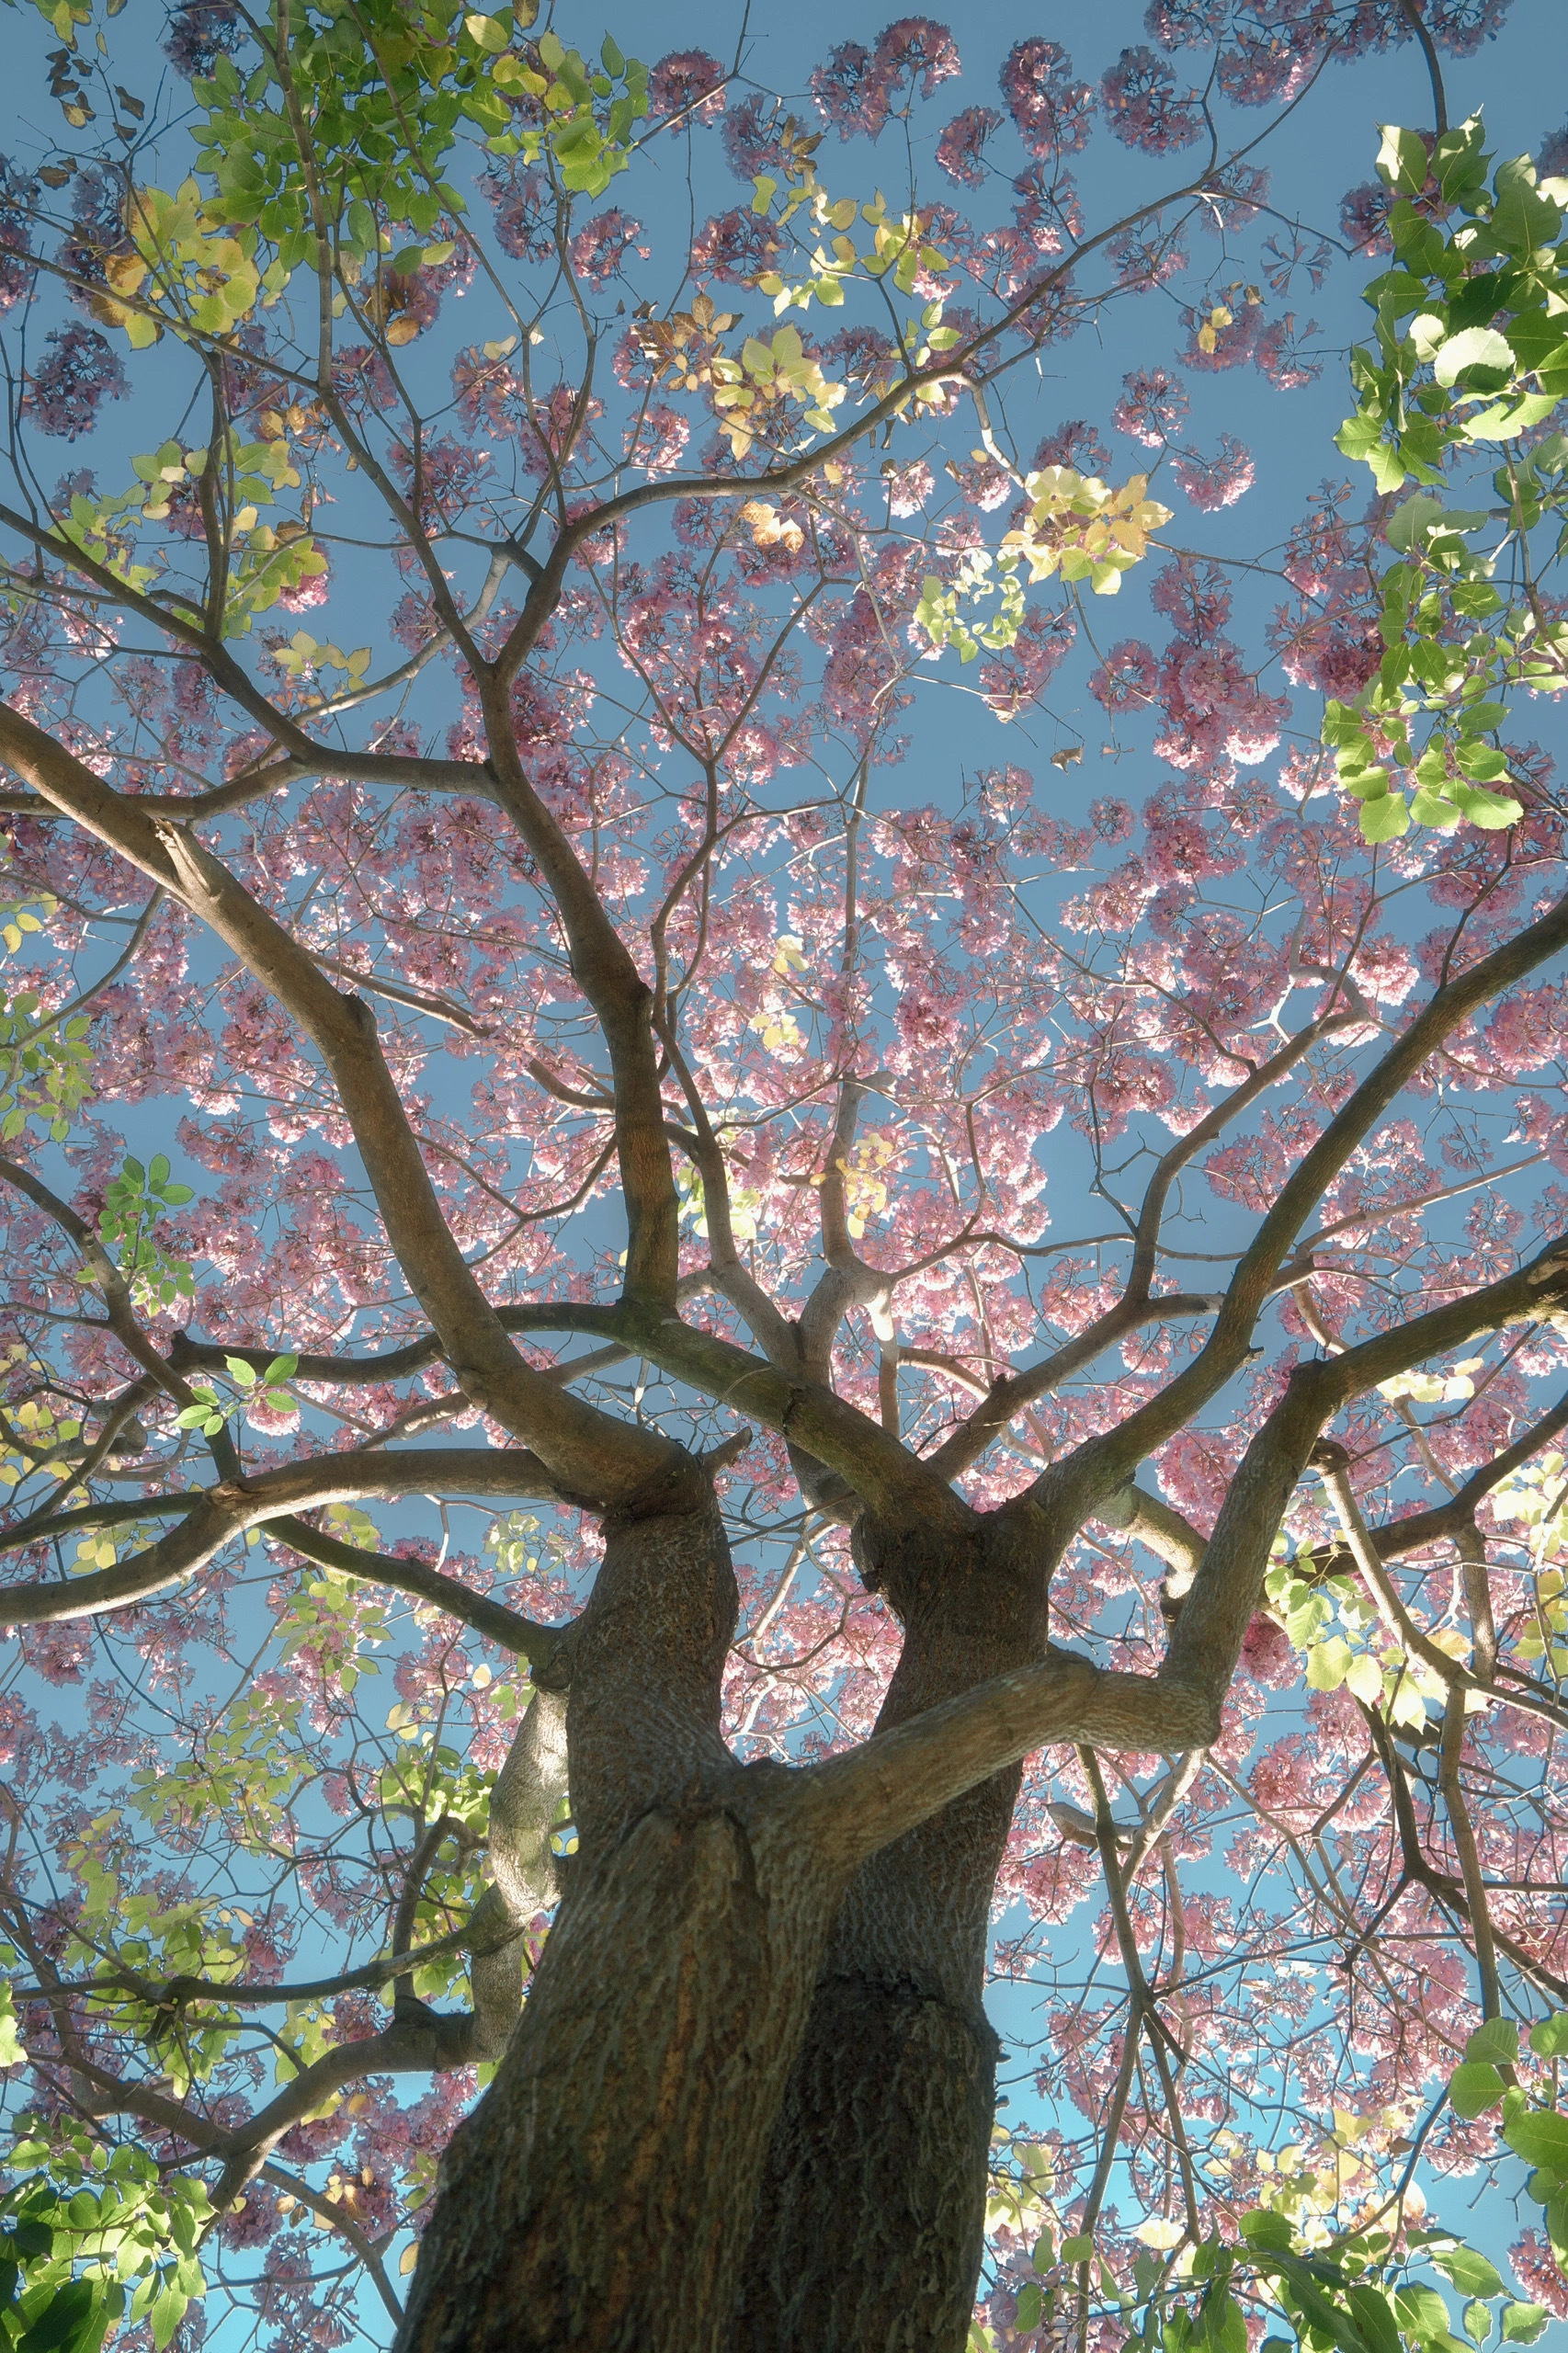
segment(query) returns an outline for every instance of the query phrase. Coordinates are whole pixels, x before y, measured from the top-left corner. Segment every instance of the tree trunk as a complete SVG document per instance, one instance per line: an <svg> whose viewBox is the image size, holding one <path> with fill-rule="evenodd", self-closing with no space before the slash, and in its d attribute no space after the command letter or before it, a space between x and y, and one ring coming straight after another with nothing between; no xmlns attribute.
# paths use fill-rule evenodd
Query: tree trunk
<svg viewBox="0 0 1568 2353"><path fill-rule="evenodd" d="M837 1890L804 1846L747 1825L754 1796L778 1769L737 1767L719 1737L720 1677L734 1623L735 1590L721 1522L711 1508L609 1528L606 1559L574 1643L567 1737L580 1850L516 2034L491 2088L449 2147L399 2343L405 2353L721 2353L774 2120L807 2012Z"/></svg>
<svg viewBox="0 0 1568 2353"><path fill-rule="evenodd" d="M1009 1830L1021 1768L992 1778L861 1867L835 1918L806 2030L773 2135L733 2342L734 2353L953 2353L966 2343L982 2251L997 2040L983 2010L991 1894ZM881 1588L905 1626L904 1645L878 1723L890 1727L1044 1652L1044 1562L1025 1548L1038 1530L996 1524L964 1545L933 1544L905 1531L864 1530L857 1543L867 1585Z"/></svg>

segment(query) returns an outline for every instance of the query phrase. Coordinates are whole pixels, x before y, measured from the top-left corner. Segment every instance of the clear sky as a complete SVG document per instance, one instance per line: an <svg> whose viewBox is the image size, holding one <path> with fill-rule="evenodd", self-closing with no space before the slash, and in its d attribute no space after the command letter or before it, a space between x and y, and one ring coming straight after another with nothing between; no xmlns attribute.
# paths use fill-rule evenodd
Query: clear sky
<svg viewBox="0 0 1568 2353"><path fill-rule="evenodd" d="M1177 513L1166 538L1198 551L1249 561L1280 546L1319 482L1349 474L1332 437L1348 404L1342 354L1365 320L1357 298L1366 266L1338 256L1317 290L1302 277L1289 296L1302 320L1315 316L1324 372L1315 383L1281 394L1251 369L1192 380L1191 439L1210 449L1222 431L1239 436L1256 458L1256 484L1233 506L1206 517L1172 496ZM910 756L876 780L883 802L956 801L966 770L1015 758L1046 775L1051 752L1084 744L1083 763L1057 774L1060 813L1078 822L1091 799L1110 789L1138 805L1163 779L1143 729L1121 722L1114 743L1103 710L1085 692L1096 649L1083 639L1054 681L1048 709L1004 728L961 690L951 661L920 680ZM837 40L873 40L886 16L854 0L794 0L790 7L725 0L658 0L651 6L594 0L556 12L557 28L585 51L608 29L626 51L653 61L669 50L706 47L767 90L804 97L810 70ZM1412 47L1326 71L1292 121L1267 147L1274 205L1307 234L1336 235L1342 194L1371 176L1380 119L1422 125L1432 114L1426 76ZM1095 82L1122 47L1144 39L1141 0L1018 7L1010 0L971 0L953 20L966 71L916 118L924 193L952 198L927 158L938 129L963 106L995 102L996 68L1008 45L1028 32L1061 40L1085 79ZM1516 0L1503 33L1471 61L1449 65L1449 110L1457 117L1483 105L1494 146L1503 153L1533 151L1568 113L1568 0ZM1108 415L1129 369L1170 361L1180 340L1181 282L1111 311L1101 335L1085 335L1043 356L1041 386L1026 385L1018 438L1028 443L1069 418L1086 417L1108 438ZM52 146L57 124L38 68L55 37L27 6L4 19L10 64L2 150L27 165ZM1121 212L1169 175L1169 167L1099 136L1093 140L1077 170L1088 227ZM668 140L653 153L662 179L638 173L624 200L646 219L658 257L684 240L687 202L682 143ZM903 167L892 130L876 150L827 138L819 160L824 182L863 193L883 169L895 182ZM116 68L151 83L161 71L162 11L145 0L134 0L116 26ZM1233 632L1261 661L1268 614L1284 585L1264 571L1240 576ZM1150 633L1145 591L1136 577L1103 616L1105 638ZM114 447L148 447L138 424L108 411L91 457L108 474ZM1021 1996L1008 1993L996 2006L1004 2032L1022 2033ZM1260 117L1228 115L1223 126L1239 138L1264 127ZM237 2322L207 2339L225 2353L244 2341ZM166 1110L146 1111L146 1143L163 1142ZM977 217L1005 210L1000 190L973 199ZM1026 2089L1015 2087L1013 2116L1040 2113ZM1204 270L1211 256L1194 234L1194 264ZM1118 444L1119 472L1133 463L1126 441ZM1499 2216L1497 2254L1513 2229ZM85 453L60 451L62 468Z"/></svg>

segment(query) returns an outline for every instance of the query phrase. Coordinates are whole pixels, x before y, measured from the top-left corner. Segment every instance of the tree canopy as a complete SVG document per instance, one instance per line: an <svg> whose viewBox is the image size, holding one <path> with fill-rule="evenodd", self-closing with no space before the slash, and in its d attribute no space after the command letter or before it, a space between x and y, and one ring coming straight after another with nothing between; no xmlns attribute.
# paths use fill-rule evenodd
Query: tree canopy
<svg viewBox="0 0 1568 2353"><path fill-rule="evenodd" d="M1519 153L1491 137L1485 101L1533 52L1507 0L1162 0L1094 14L1095 54L913 16L823 46L789 87L756 25L643 62L572 6L42 0L14 14L18 123L0 168L0 307L9 427L0 511L0 2339L26 2353L149 2344L848 2353L1035 2347L1449 2353L1567 2319L1568 1133L1568 815L1552 758L1568 662L1568 129ZM1329 186L1321 157L1349 114L1363 179Z"/></svg>

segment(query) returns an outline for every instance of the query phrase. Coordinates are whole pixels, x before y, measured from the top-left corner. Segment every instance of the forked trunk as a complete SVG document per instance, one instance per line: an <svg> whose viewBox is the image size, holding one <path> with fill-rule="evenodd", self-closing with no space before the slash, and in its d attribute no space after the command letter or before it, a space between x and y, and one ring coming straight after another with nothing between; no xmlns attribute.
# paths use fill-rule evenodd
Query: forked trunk
<svg viewBox="0 0 1568 2353"><path fill-rule="evenodd" d="M403 2353L951 2353L964 2342L980 2256L996 2046L981 2002L990 1896L1017 1787L1017 1768L995 1776L866 1864L846 1893L775 1803L778 1768L738 1768L718 1735L720 1675L733 1623L734 1586L716 1513L671 1515L611 1529L604 1564L574 1647L568 1720L573 1800L582 1847L514 2040L488 2095L452 2142L400 2339ZM1034 1584L994 1534L954 1549L907 1538L861 1548L906 1625L905 1647L881 1719L893 1725L1039 1653Z"/></svg>
<svg viewBox="0 0 1568 2353"><path fill-rule="evenodd" d="M855 1878L835 1922L803 2041L790 2079L768 2157L733 2344L735 2353L955 2353L966 2343L982 2251L997 2041L983 2006L991 1898L1020 1780L1017 1767L985 1782L866 1863ZM879 1721L889 1727L1039 1654L1043 1644L1042 1573L1005 1540L935 1547L904 1532L867 1531L858 1545L868 1579L882 1589L905 1625L904 1647Z"/></svg>
<svg viewBox="0 0 1568 2353"><path fill-rule="evenodd" d="M713 1507L610 1528L605 1561L574 1643L567 1722L574 1804L581 1848L517 2029L491 2089L450 2144L399 2341L405 2353L718 2353L726 2337L774 2117L811 2000L836 1890L798 1841L780 1840L761 1796L777 1769L737 1767L719 1737L720 1677L734 1623L735 1590L722 1526Z"/></svg>
<svg viewBox="0 0 1568 2353"><path fill-rule="evenodd" d="M773 2118L806 2015L832 1902L776 1854L761 1856L721 1790L647 1811L570 1891L550 1938L517 2035L490 2091L454 2139L443 2165L438 2205L423 2247L400 2344L410 2353L721 2353L750 2230Z"/></svg>

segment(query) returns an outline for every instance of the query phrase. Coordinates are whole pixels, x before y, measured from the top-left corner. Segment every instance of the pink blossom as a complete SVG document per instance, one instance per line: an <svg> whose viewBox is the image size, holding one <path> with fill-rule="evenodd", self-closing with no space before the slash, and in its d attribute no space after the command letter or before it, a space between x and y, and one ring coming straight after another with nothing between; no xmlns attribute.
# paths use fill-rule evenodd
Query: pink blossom
<svg viewBox="0 0 1568 2353"><path fill-rule="evenodd" d="M240 9L230 0L189 0L171 13L166 35L161 46L177 74L188 81L210 77L219 56L231 54L240 47L246 34Z"/></svg>
<svg viewBox="0 0 1568 2353"><path fill-rule="evenodd" d="M783 108L758 90L725 111L721 135L728 164L736 176L748 182L766 173L776 172L783 160L779 141L785 119Z"/></svg>
<svg viewBox="0 0 1568 2353"><path fill-rule="evenodd" d="M1068 467L1083 474L1104 476L1111 465L1111 455L1091 423L1082 418L1066 421L1037 444L1031 460L1031 469L1037 471L1052 466Z"/></svg>
<svg viewBox="0 0 1568 2353"><path fill-rule="evenodd" d="M1038 156L1075 153L1086 144L1092 122L1093 92L1089 85L1072 80L1072 58L1054 41L1033 36L1017 44L1006 57L999 76L1002 93L1022 140Z"/></svg>
<svg viewBox="0 0 1568 2353"><path fill-rule="evenodd" d="M1179 635L1196 642L1204 642L1221 632L1231 612L1232 596L1223 574L1218 565L1183 557L1162 567L1150 590L1150 605L1167 617Z"/></svg>
<svg viewBox="0 0 1568 2353"><path fill-rule="evenodd" d="M574 267L580 277L600 287L619 270L629 253L634 250L642 260L650 257L651 247L638 243L643 233L642 222L616 209L592 218L574 239L570 249Z"/></svg>
<svg viewBox="0 0 1568 2353"><path fill-rule="evenodd" d="M1102 76L1101 99L1108 122L1115 136L1129 145L1160 155L1187 145L1202 134L1202 118L1194 91L1178 97L1176 77L1172 68L1151 50L1141 46L1123 50L1118 63Z"/></svg>
<svg viewBox="0 0 1568 2353"><path fill-rule="evenodd" d="M960 185L974 187L983 184L985 174L982 152L992 134L999 126L1003 118L994 108L975 106L963 110L944 128L936 149L937 162L947 176Z"/></svg>
<svg viewBox="0 0 1568 2353"><path fill-rule="evenodd" d="M497 240L504 251L517 259L541 262L553 258L555 251L553 213L554 201L542 175L532 167L513 167L506 174L494 169L482 176L481 188L492 204Z"/></svg>
<svg viewBox="0 0 1568 2353"><path fill-rule="evenodd" d="M708 220L693 243L692 260L695 270L728 285L749 285L757 276L773 267L783 245L778 231L768 220L741 207ZM736 119L733 111L725 123Z"/></svg>
<svg viewBox="0 0 1568 2353"><path fill-rule="evenodd" d="M905 517L921 511L931 495L934 480L930 467L924 460L915 460L900 465L890 460L884 462L882 472L887 487L890 513L895 517Z"/></svg>
<svg viewBox="0 0 1568 2353"><path fill-rule="evenodd" d="M1246 492L1256 480L1256 469L1250 452L1232 435L1222 433L1216 455L1207 459L1188 450L1173 458L1173 472L1178 485L1192 503L1206 513L1235 504Z"/></svg>
<svg viewBox="0 0 1568 2353"><path fill-rule="evenodd" d="M1539 176L1543 177L1568 177L1568 123L1543 139L1535 159Z"/></svg>
<svg viewBox="0 0 1568 2353"><path fill-rule="evenodd" d="M1221 31L1229 12L1228 0L1151 0L1144 19L1149 35L1167 50L1205 45Z"/></svg>
<svg viewBox="0 0 1568 2353"><path fill-rule="evenodd" d="M0 156L0 313L10 308L25 295L32 279L28 263L31 233L29 214L37 199L35 188L6 159Z"/></svg>
<svg viewBox="0 0 1568 2353"><path fill-rule="evenodd" d="M669 128L676 131L689 124L714 122L725 108L724 70L717 59L699 48L666 54L651 68L648 85L650 110L654 119L672 118Z"/></svg>
<svg viewBox="0 0 1568 2353"><path fill-rule="evenodd" d="M1340 206L1340 232L1354 252L1369 258L1392 252L1392 240L1387 225L1388 214L1394 196L1382 182L1361 183L1347 192Z"/></svg>
<svg viewBox="0 0 1568 2353"><path fill-rule="evenodd" d="M1164 446L1189 410L1189 397L1180 379L1163 368L1146 371L1136 371L1123 379L1123 394L1112 411L1112 421L1119 430L1153 449Z"/></svg>
<svg viewBox="0 0 1568 2353"><path fill-rule="evenodd" d="M1153 701L1159 676L1159 665L1153 652L1141 641L1128 640L1115 644L1090 679L1090 690L1108 711L1145 708Z"/></svg>
<svg viewBox="0 0 1568 2353"><path fill-rule="evenodd" d="M74 441L92 427L103 400L125 398L129 389L119 356L97 329L76 326L49 333L46 358L26 379L21 410L43 434Z"/></svg>
<svg viewBox="0 0 1568 2353"><path fill-rule="evenodd" d="M1125 232L1107 246L1107 257L1116 273L1119 284L1134 292L1152 292L1189 266L1190 256L1179 232L1163 230L1157 217L1136 230Z"/></svg>

